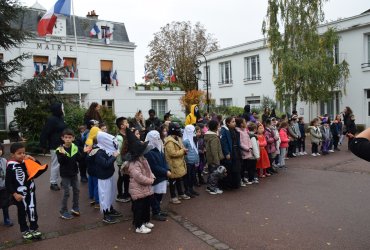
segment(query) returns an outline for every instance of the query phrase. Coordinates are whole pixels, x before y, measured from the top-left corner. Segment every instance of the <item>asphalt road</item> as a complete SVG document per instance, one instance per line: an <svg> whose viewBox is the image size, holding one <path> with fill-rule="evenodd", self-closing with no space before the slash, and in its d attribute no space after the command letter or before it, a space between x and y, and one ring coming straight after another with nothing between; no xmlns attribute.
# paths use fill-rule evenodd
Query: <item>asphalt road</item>
<svg viewBox="0 0 370 250"><path fill-rule="evenodd" d="M133 232L131 221L130 203L116 203L114 207L124 213L124 217L120 223L113 225L104 225L101 221L102 217L98 210L89 206L87 194L87 185L81 184L80 202L81 216L69 221L58 218L62 192L49 191L48 172L36 179L40 230L45 234L43 241L25 242L21 238L16 220L16 210L14 206L9 209L15 225L11 228L0 227L0 249L10 248L25 249L213 249L362 249L370 249L370 163L360 160L346 150L346 146L342 145L342 151L325 156L313 157L309 155L287 160L287 170L281 170L279 174L261 180L260 184L243 187L235 191L228 191L221 195L210 195L204 191L205 187L198 188L200 196L177 205L168 204L168 194L162 205L172 213L167 222L155 222L155 228L150 235L140 235ZM49 158L38 156L40 162L48 162Z"/></svg>

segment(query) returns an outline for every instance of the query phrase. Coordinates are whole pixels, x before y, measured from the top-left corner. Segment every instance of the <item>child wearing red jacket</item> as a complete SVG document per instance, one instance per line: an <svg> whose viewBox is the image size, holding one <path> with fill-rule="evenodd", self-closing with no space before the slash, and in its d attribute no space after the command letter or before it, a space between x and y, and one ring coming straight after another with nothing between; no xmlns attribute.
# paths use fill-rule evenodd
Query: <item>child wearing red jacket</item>
<svg viewBox="0 0 370 250"><path fill-rule="evenodd" d="M261 178L263 178L267 176L270 176L270 174L266 172L267 168L271 167L270 166L270 162L266 148L267 144L266 137L265 139L264 132L264 126L260 123L257 128L257 137L259 145L260 151L260 157L258 161L257 162L257 168L258 176Z"/></svg>
<svg viewBox="0 0 370 250"><path fill-rule="evenodd" d="M279 163L279 167L281 168L285 167L285 159L287 151L289 144L289 139L287 130L288 126L288 124L287 122L283 122L280 124L279 133L281 142L280 147Z"/></svg>

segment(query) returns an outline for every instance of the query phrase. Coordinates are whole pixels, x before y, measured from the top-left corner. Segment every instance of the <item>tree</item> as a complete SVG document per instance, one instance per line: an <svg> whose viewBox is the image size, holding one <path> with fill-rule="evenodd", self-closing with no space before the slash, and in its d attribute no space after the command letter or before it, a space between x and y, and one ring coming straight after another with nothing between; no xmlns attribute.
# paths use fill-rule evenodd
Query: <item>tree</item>
<svg viewBox="0 0 370 250"><path fill-rule="evenodd" d="M14 77L19 74L20 74L23 66L22 61L30 57L30 55L23 53L22 55L4 62L0 61L0 103L5 104L23 101L27 104L45 99L45 94L49 95L53 95L54 85L55 81L62 79L62 69L50 69L46 71L41 75L24 81L25 82L16 82ZM26 10L20 5L18 0L2 0L0 3L0 11L1 15L0 22L0 48L7 51L19 47L28 39L33 37L32 33L23 29L23 17Z"/></svg>
<svg viewBox="0 0 370 250"><path fill-rule="evenodd" d="M192 89L194 90L190 90L184 95L180 98L180 104L187 115L190 111L190 109L191 105L196 104L200 107L201 107L204 105L205 101L205 95L204 91L198 90Z"/></svg>
<svg viewBox="0 0 370 250"><path fill-rule="evenodd" d="M197 68L195 62L200 53L205 54L214 51L218 49L218 42L211 34L207 34L205 27L198 22L192 27L190 22L172 22L161 28L160 31L154 34L154 39L149 44L150 54L146 56L147 64L147 69L150 73L148 75L157 76L158 67L160 67L163 72L173 66L178 83L183 84L185 91L196 89L197 85L195 77L195 72Z"/></svg>
<svg viewBox="0 0 370 250"><path fill-rule="evenodd" d="M270 59L273 65L274 74L273 79L276 90L277 99L289 105L291 101L294 111L296 108L298 99L307 102L316 102L329 99L332 95L333 91L345 90L347 81L349 76L349 70L348 63L344 60L341 62L335 62L334 47L338 44L339 38L336 32L333 28L329 28L322 34L318 34L318 25L324 21L323 4L329 0L269 0L266 19L263 23L262 31L267 38L267 43L271 53Z"/></svg>

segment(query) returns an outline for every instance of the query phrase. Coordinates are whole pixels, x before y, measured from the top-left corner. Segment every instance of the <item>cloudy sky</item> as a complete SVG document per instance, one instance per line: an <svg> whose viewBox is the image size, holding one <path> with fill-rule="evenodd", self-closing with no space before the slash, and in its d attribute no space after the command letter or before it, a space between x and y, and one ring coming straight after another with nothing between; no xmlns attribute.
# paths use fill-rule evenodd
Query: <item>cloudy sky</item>
<svg viewBox="0 0 370 250"><path fill-rule="evenodd" d="M75 14L79 16L85 16L90 11L94 9L99 16L99 19L108 20L125 23L130 40L137 45L135 52L135 78L137 82L142 81L143 71L145 56L149 53L147 45L153 38L153 34L159 31L161 27L173 21L191 21L193 24L199 22L204 25L208 32L213 34L218 40L221 48L243 43L261 38L261 24L266 14L267 4L268 0L157 0L137 0L131 1L103 0L75 0ZM360 14L370 8L370 0L330 0L324 7L326 20L331 21ZM50 9L57 0L38 0L39 3L47 9ZM32 6L37 0L20 0L26 6Z"/></svg>

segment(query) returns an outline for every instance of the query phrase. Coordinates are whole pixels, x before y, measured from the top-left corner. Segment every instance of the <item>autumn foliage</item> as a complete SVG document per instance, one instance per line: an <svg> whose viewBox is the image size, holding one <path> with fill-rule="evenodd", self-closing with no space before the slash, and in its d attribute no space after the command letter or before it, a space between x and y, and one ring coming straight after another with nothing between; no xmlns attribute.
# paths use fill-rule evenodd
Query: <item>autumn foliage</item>
<svg viewBox="0 0 370 250"><path fill-rule="evenodd" d="M188 113L192 104L198 104L200 107L204 105L206 99L205 94L205 92L200 90L192 90L187 92L186 93L186 94L180 98L180 104L187 114Z"/></svg>

